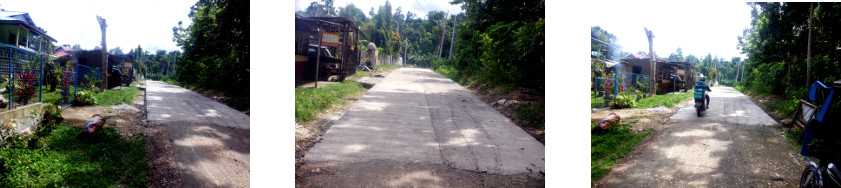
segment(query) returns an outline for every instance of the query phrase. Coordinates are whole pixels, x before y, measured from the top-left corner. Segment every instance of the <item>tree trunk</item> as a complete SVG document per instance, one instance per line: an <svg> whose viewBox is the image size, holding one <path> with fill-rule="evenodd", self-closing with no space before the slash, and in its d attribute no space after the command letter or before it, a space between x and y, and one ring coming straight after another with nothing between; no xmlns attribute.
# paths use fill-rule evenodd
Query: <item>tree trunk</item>
<svg viewBox="0 0 841 188"><path fill-rule="evenodd" d="M809 21L808 23L809 29L807 44L807 53L806 62L807 66L806 79L806 87L809 87L811 80L811 51L812 31L812 18L814 3L810 4Z"/></svg>
<svg viewBox="0 0 841 188"><path fill-rule="evenodd" d="M653 96L656 93L657 87L656 88L657 82L656 84L657 78L656 67L656 63L655 59L656 57L653 50L653 40L654 36L651 30L649 30L646 28L644 28L646 32L649 44L650 65L652 70L651 73L652 82L650 87L651 93L649 93Z"/></svg>
<svg viewBox="0 0 841 188"><path fill-rule="evenodd" d="M104 91L107 89L107 81L108 83L107 76L109 71L108 66L108 55L106 41L106 29L107 25L105 19L99 16L97 16L97 18L99 22L102 35L102 60L101 67L102 73L101 90Z"/></svg>
<svg viewBox="0 0 841 188"><path fill-rule="evenodd" d="M449 59L452 59L453 48L454 44L455 30L456 32L457 17L455 16L453 16L454 20L453 30L451 36L451 45L449 51Z"/></svg>

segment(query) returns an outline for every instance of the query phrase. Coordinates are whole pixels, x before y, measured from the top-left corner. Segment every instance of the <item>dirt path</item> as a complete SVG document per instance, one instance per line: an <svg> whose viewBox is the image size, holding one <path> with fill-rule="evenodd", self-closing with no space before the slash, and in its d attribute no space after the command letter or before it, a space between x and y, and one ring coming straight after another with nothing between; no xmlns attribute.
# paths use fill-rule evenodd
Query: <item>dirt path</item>
<svg viewBox="0 0 841 188"><path fill-rule="evenodd" d="M402 186L447 187L468 184L457 184L458 180L481 182L486 180L478 177L494 174L500 178L491 178L502 182L493 183L489 186L503 186L516 182L530 182L531 177L541 178L544 173L544 146L495 110L462 87L447 78L426 69L403 68L392 72L363 96L329 129L321 141L308 151L304 159L306 164L296 173L306 175L298 182L298 186L320 186L339 185L350 179L368 186ZM461 173L476 175L470 176Z"/></svg>
<svg viewBox="0 0 841 188"><path fill-rule="evenodd" d="M149 123L156 129L158 139L149 141L167 146L165 152L171 152L171 157L174 161L179 179L170 181L175 183L175 187L249 187L250 167L250 117L240 112L222 104L180 87L156 81L147 81L147 94L146 99Z"/></svg>
<svg viewBox="0 0 841 188"><path fill-rule="evenodd" d="M775 128L776 122L738 91L728 87L713 87L711 94L710 109L701 117L696 116L693 102L687 103L676 112L664 126L616 164L608 175L593 184L594 187L791 187L796 185L804 163L793 145L788 142Z"/></svg>

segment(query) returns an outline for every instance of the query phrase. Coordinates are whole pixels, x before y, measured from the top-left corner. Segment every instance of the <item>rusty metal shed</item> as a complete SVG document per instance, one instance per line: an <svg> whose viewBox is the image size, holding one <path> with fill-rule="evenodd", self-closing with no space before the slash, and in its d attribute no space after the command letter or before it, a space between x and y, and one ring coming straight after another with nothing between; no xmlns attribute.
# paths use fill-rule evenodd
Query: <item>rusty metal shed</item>
<svg viewBox="0 0 841 188"><path fill-rule="evenodd" d="M659 91L668 92L678 91L682 90L686 91L691 90L694 86L694 66L687 62L669 62L665 60L656 58L657 74L652 77L654 83L656 83L656 87ZM650 57L634 54L629 54L622 58L621 61L624 72L648 75L651 75Z"/></svg>
<svg viewBox="0 0 841 188"><path fill-rule="evenodd" d="M296 81L301 80L308 80L315 79L315 74L319 80L329 80L331 76L336 76L339 81L343 80L348 76L354 74L359 63L358 34L358 27L351 19L344 17L303 17L297 14L295 16L295 33L296 57L295 62ZM320 48L323 49L330 49L318 56L310 49L320 49L312 46L322 46L317 42L320 37L321 32L333 33L339 36L339 47Z"/></svg>

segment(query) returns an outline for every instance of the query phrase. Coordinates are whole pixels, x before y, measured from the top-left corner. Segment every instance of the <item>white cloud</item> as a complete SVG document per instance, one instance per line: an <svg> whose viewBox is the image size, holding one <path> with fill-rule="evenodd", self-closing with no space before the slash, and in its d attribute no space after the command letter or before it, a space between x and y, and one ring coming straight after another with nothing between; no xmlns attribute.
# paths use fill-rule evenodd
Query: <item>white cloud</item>
<svg viewBox="0 0 841 188"><path fill-rule="evenodd" d="M58 40L57 45L66 44L79 44L86 49L91 49L101 44L101 32L95 16L99 15L106 19L107 26L106 35L106 41L109 49L119 46L125 52L140 45L146 50L151 51L162 49L169 51L181 49L172 40L172 27L177 25L178 21L183 21L186 28L191 22L188 16L190 6L195 4L197 0L160 0L138 1L116 1L98 0L64 1L28 0L24 1L5 1L0 4L0 8L10 11L29 12L35 24L47 30L47 34Z"/></svg>
<svg viewBox="0 0 841 188"><path fill-rule="evenodd" d="M734 57L746 57L737 50L738 38L744 29L749 28L751 19L750 12L751 8L743 2L678 2L656 3L620 2L616 2L599 6L598 13L594 13L591 22L592 26L600 26L617 37L617 42L625 51L633 53L640 51L648 51L648 42L643 27L652 30L655 36L653 41L655 52L660 56L666 57L674 52L676 48L682 47L684 56L691 54L699 57L704 56L708 53L727 59Z"/></svg>

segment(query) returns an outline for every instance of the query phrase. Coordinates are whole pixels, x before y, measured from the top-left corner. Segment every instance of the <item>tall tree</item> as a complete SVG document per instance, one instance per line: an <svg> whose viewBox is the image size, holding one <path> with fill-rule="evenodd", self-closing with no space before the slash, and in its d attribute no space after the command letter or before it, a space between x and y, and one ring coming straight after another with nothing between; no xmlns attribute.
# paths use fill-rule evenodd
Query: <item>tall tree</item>
<svg viewBox="0 0 841 188"><path fill-rule="evenodd" d="M188 16L192 19L192 24L185 28L179 22L178 26L173 27L173 40L183 49L183 53L178 58L178 62L176 78L180 83L210 89L228 92L232 95L248 98L250 91L250 52L249 47L250 35L249 0L201 0L192 6ZM154 70L150 65L149 72Z"/></svg>
<svg viewBox="0 0 841 188"><path fill-rule="evenodd" d="M109 70L107 66L108 62L108 57L106 41L106 30L107 24L105 19L97 15L97 19L99 23L101 31L102 37L101 43L102 49L101 47L102 53L102 60L101 69L99 69L103 71L101 82L101 90L104 90L103 91L107 89L107 84L108 80L107 77L108 71L106 70Z"/></svg>
<svg viewBox="0 0 841 188"><path fill-rule="evenodd" d="M814 3L810 3L810 8L808 24L808 31L807 50L806 63L807 67L806 72L806 87L808 87L811 83L810 84L811 78L811 56L812 30L812 14L814 14Z"/></svg>
<svg viewBox="0 0 841 188"><path fill-rule="evenodd" d="M109 49L109 53L116 55L123 55L124 53L120 47L118 46L114 48L110 50Z"/></svg>
<svg viewBox="0 0 841 188"><path fill-rule="evenodd" d="M357 25L361 26L362 24L363 23L369 21L364 12L352 3L344 7L340 7L338 10L339 14L339 16L351 18Z"/></svg>
<svg viewBox="0 0 841 188"><path fill-rule="evenodd" d="M656 67L656 56L653 50L653 38L655 37L652 31L647 29L648 28L644 28L645 31L647 36L649 47L649 51L651 55L649 56L650 62L651 71L652 75L652 79L654 79L652 83L656 83L656 74L657 76ZM651 95L654 95L655 90L651 89Z"/></svg>

